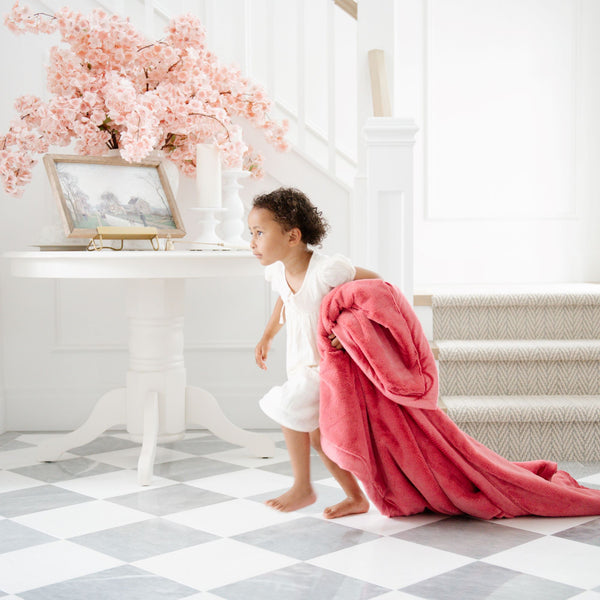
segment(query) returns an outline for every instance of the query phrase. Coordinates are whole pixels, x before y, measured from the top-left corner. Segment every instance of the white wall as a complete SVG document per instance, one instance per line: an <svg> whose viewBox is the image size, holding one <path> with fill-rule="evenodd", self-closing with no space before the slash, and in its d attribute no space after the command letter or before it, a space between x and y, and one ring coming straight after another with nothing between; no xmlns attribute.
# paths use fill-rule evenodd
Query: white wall
<svg viewBox="0 0 600 600"><path fill-rule="evenodd" d="M127 329L123 283L118 281L29 280L11 277L3 260L0 282L0 329L2 335L0 384L3 383L7 430L70 430L81 424L102 392L124 385L127 362ZM265 282L259 278L200 280L187 282L186 293L185 360L189 383L213 391L231 420L245 427L270 427L275 426L258 408L258 398L285 377L284 360L284 331L274 345L266 374L254 364L254 349L270 313L272 297ZM285 184L301 187L320 205L334 227L324 251L348 252L350 190L327 177L319 166L308 156L276 153L254 131L248 131L249 140L266 154L270 172L264 180L247 182L241 195L248 206L254 195ZM60 221L42 164L37 166L32 184L28 185L22 198L15 199L0 192L0 251L25 250L31 245L53 242ZM0 98L0 131L5 131L14 113L12 103L19 94L46 95L44 66L49 48L57 40L48 36L16 36L0 27L0 76L5 91ZM242 23L244 2L239 0L202 3L186 1L168 3L174 13L192 10L206 20L209 42L223 62L243 65L251 55L252 73L262 73L258 45L246 55L251 39L244 40ZM148 23L139 2L120 2L134 22L147 29ZM177 201L182 206L194 191L193 182L183 179ZM85 12L101 4L110 7L114 3L88 1L66 3ZM62 2L47 0L28 3L37 11L62 6ZM258 13L252 13L255 25L259 22L257 14L263 14L266 2L252 2ZM13 1L0 0L0 9L4 15ZM161 18L153 26L160 35ZM255 43L260 45L262 37L254 33ZM0 393L0 416L3 411Z"/></svg>
<svg viewBox="0 0 600 600"><path fill-rule="evenodd" d="M597 108L600 89L600 53L597 33L600 29L600 8L595 0L396 0L395 115L414 117L420 127L416 145L415 232L415 276L417 287L426 288L436 283L600 281L598 174L600 118Z"/></svg>

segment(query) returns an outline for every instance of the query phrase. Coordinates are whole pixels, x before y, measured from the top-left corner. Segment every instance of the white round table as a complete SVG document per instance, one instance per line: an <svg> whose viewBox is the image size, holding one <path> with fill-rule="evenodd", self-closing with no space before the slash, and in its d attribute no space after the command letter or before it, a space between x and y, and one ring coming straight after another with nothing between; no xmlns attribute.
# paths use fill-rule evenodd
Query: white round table
<svg viewBox="0 0 600 600"><path fill-rule="evenodd" d="M109 391L100 397L87 420L74 431L39 445L39 460L56 461L65 451L89 442L111 427L124 424L133 439L142 443L138 466L138 480L141 485L148 485L152 478L157 443L177 440L184 436L187 424L204 427L226 441L245 447L256 457L272 457L275 449L273 441L266 435L245 431L229 421L222 411L213 395L203 389L186 385L186 373L184 365L184 291L186 278L257 276L263 271L257 260L247 251L94 251L11 252L4 255L9 261L12 275L20 277L87 279L126 279L128 283L127 312L129 324L129 361L125 387Z"/></svg>

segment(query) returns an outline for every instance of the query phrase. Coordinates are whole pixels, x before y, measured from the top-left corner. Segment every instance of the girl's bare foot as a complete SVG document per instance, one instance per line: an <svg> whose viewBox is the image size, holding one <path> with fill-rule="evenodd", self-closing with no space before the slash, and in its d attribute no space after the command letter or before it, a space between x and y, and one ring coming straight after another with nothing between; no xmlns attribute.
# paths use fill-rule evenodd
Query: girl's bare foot
<svg viewBox="0 0 600 600"><path fill-rule="evenodd" d="M292 488L280 496L276 498L268 500L264 503L268 506L282 512L290 512L301 509L314 503L317 498L315 493L312 487L304 488L293 486Z"/></svg>
<svg viewBox="0 0 600 600"><path fill-rule="evenodd" d="M326 508L323 513L323 516L328 519L332 519L354 514L359 514L367 512L370 506L368 500L363 496L358 497L348 497L339 503Z"/></svg>

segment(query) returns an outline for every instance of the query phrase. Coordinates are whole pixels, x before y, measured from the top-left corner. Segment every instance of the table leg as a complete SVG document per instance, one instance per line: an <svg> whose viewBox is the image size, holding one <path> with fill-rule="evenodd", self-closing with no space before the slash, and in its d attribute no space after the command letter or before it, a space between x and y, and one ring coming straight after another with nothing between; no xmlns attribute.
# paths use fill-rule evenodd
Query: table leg
<svg viewBox="0 0 600 600"><path fill-rule="evenodd" d="M151 484L159 429L159 401L157 392L149 392L145 400L144 413L144 427L142 447L138 462L138 483L143 486Z"/></svg>
<svg viewBox="0 0 600 600"><path fill-rule="evenodd" d="M228 442L247 448L251 454L258 457L265 458L273 457L275 452L275 445L272 439L266 435L247 431L235 425L226 417L214 396L204 389L188 386L186 390L186 420L188 425L192 424L205 427L218 437Z"/></svg>
<svg viewBox="0 0 600 600"><path fill-rule="evenodd" d="M109 428L126 422L125 398L127 393L125 388L120 388L110 391L103 395L97 402L87 420L77 429L63 436L57 437L41 443L38 447L38 459L43 462L52 462L56 460L65 452L70 449L81 446L95 439Z"/></svg>

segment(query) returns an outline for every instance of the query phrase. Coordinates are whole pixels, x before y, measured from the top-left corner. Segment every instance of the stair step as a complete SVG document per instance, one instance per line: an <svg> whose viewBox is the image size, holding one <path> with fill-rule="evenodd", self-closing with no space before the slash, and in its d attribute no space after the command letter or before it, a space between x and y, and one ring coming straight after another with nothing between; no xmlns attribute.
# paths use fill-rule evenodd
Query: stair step
<svg viewBox="0 0 600 600"><path fill-rule="evenodd" d="M444 396L440 399L449 417L466 433L509 460L533 460L542 458L557 461L594 461L600 459L600 395L564 396Z"/></svg>
<svg viewBox="0 0 600 600"><path fill-rule="evenodd" d="M600 339L600 284L573 284L569 285L505 291L445 292L432 294L430 300L433 312L433 333L435 339ZM428 302L427 295L421 294L415 299L415 304L423 305Z"/></svg>
<svg viewBox="0 0 600 600"><path fill-rule="evenodd" d="M439 350L439 369L440 391L443 396L496 395L591 395L600 394L600 340L513 340L509 341L441 340L436 342Z"/></svg>

